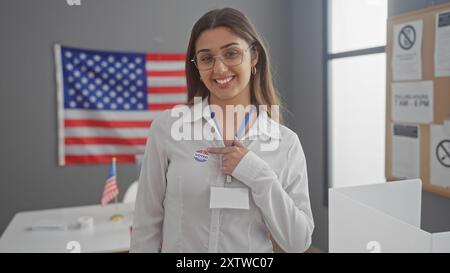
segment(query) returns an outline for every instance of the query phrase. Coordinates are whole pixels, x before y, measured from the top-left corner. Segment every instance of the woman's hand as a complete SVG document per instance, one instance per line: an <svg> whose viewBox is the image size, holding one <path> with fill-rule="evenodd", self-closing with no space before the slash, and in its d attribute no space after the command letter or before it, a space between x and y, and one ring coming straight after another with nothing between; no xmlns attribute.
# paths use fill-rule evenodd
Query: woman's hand
<svg viewBox="0 0 450 273"><path fill-rule="evenodd" d="M225 141L226 147L211 147L207 149L208 153L217 154L223 154L222 161L221 172L227 175L231 175L234 170L240 161L245 155L249 150L237 140L232 141ZM228 147L229 143L231 145Z"/></svg>

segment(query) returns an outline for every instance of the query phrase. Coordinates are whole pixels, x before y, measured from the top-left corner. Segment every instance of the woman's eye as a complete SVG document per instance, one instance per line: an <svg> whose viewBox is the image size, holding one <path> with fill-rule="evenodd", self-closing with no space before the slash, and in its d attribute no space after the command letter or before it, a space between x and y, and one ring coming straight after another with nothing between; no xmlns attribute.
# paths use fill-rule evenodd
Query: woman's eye
<svg viewBox="0 0 450 273"><path fill-rule="evenodd" d="M231 51L225 52L225 54L224 54L226 58L231 58L235 57L239 55L239 52L235 50Z"/></svg>
<svg viewBox="0 0 450 273"><path fill-rule="evenodd" d="M212 56L206 55L208 56L202 56L199 58L201 62L206 63L211 62L212 60Z"/></svg>

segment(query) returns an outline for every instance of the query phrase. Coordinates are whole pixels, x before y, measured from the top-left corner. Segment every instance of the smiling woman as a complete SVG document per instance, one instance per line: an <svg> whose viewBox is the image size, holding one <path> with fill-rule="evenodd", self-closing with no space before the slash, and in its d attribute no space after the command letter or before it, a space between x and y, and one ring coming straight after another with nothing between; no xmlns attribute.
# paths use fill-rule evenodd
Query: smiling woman
<svg viewBox="0 0 450 273"><path fill-rule="evenodd" d="M219 27L202 32L196 42L197 51L193 60L199 71L200 75L200 79L208 89L211 96L210 100L214 105L217 100L227 100L234 97L239 94L242 96L250 97L250 89L249 84L251 67L255 67L258 60L258 52L255 50L248 50L252 48L247 42L237 36L229 29L225 27ZM244 53L250 52L249 55Z"/></svg>
<svg viewBox="0 0 450 273"><path fill-rule="evenodd" d="M251 103L257 105L280 105L278 94L272 83L272 76L270 70L270 60L268 52L260 36L248 19L239 11L229 8L210 11L197 21L193 28L187 51L187 55L193 59L186 63L186 73L188 89L188 103L192 105L196 96L204 98L210 95L213 102L217 97L229 99L238 93L242 96L249 96ZM236 82L223 87L223 89L230 87L235 91L228 92L219 92L221 86L220 81L224 84L231 80ZM272 114L282 121L281 112ZM268 110L269 117L273 117L270 109ZM236 90L244 90L242 94Z"/></svg>
<svg viewBox="0 0 450 273"><path fill-rule="evenodd" d="M236 9L227 8L211 11L202 16L193 27L187 53L186 68L189 109L185 108L186 116L179 117L180 108L168 110L152 121L139 183L131 243L131 252L274 252L271 238L286 252L304 252L310 245L314 225L309 199L306 160L297 134L278 122L278 97L272 84L268 54L259 36L247 18ZM173 130L174 125L181 125L194 135L194 139L177 138ZM205 132L213 132L214 138L207 138Z"/></svg>

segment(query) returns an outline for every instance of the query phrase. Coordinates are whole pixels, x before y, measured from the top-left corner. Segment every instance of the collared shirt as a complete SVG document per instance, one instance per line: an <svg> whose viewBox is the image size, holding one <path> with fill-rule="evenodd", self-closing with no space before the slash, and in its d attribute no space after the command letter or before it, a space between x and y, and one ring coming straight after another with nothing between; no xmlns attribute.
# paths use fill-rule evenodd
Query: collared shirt
<svg viewBox="0 0 450 273"><path fill-rule="evenodd" d="M314 224L309 200L307 169L304 153L297 134L286 127L276 123L279 130L254 130L255 124L260 122L272 125L276 122L269 118L266 112L260 112L248 133L241 142L249 151L240 161L232 173L232 183L226 183L226 176L220 172L221 155L209 154L206 161L194 159L196 152L205 150L209 147L224 147L223 140L178 140L173 137L173 126L182 124L193 131L213 125L207 109L205 115L189 116L182 119L172 116L169 109L155 118L150 129L143 163L139 180L139 187L136 201L130 251L135 252L273 252L270 235L285 252L304 252L310 245ZM249 188L249 209L210 208L210 195L211 187L232 187ZM206 97L201 104L209 109ZM272 145L276 149L266 149Z"/></svg>

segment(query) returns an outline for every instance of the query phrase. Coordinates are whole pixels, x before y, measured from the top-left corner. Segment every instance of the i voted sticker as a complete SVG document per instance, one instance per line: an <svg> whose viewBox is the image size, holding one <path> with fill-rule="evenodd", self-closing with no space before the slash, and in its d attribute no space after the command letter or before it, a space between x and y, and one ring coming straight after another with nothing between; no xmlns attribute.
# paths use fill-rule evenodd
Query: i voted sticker
<svg viewBox="0 0 450 273"><path fill-rule="evenodd" d="M199 151L195 151L194 155L194 159L199 162L205 162L207 161L209 156L208 157L208 152L205 150L197 150Z"/></svg>

